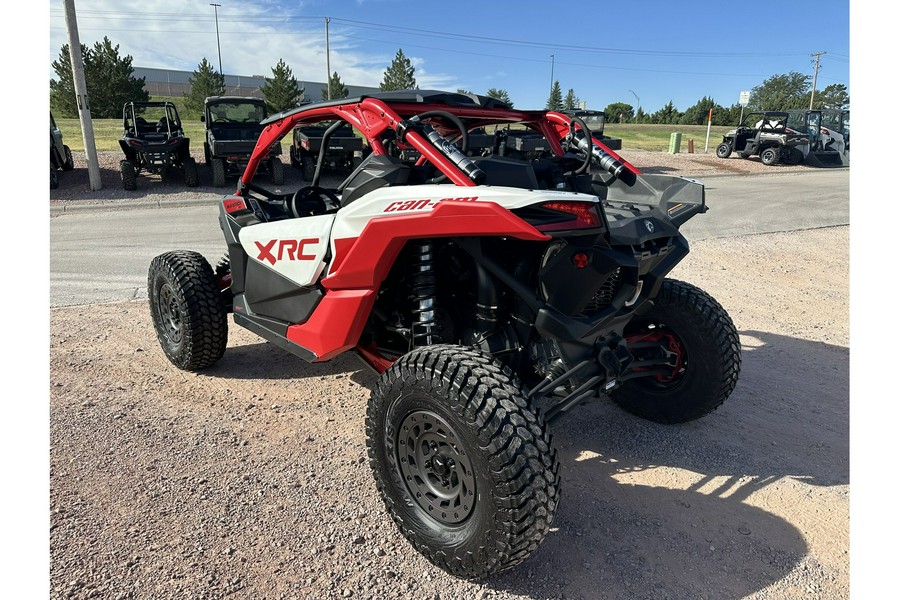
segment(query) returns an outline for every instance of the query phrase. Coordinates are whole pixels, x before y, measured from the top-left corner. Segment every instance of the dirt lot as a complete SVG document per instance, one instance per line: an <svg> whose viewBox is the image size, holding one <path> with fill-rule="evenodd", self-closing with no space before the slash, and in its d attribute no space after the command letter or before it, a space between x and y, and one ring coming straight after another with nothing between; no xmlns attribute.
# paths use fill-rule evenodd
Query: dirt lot
<svg viewBox="0 0 900 600"><path fill-rule="evenodd" d="M553 433L562 464L562 500L553 529L536 554L517 569L481 583L452 579L413 552L383 511L365 457L364 406L375 377L350 355L320 366L307 364L232 325L226 355L213 369L197 375L178 371L167 362L156 342L145 303L121 303L53 309L50 316L50 598L484 598L764 598L849 598L849 493L848 370L849 346L848 227L699 241L673 275L704 287L727 308L740 331L744 354L742 376L732 397L719 411L695 423L672 427L643 422L599 398L556 424ZM624 154L638 165L698 176L697 167Z"/></svg>

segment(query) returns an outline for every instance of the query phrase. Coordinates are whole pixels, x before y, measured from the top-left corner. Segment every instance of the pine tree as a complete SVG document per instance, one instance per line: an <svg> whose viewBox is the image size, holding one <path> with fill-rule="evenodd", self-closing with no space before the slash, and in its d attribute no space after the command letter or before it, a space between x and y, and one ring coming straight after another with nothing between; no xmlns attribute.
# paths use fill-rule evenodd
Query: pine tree
<svg viewBox="0 0 900 600"><path fill-rule="evenodd" d="M328 100L328 92L330 88L331 100L345 98L349 96L349 90L342 82L336 70L331 77L327 87L322 89L322 100Z"/></svg>
<svg viewBox="0 0 900 600"><path fill-rule="evenodd" d="M121 117L124 103L131 101L149 101L149 93L144 89L145 79L133 77L132 56L119 56L119 45L113 46L109 38L105 37L101 42L96 42L91 48L81 45L86 87L88 92L88 103L92 116L96 118L114 118ZM75 117L78 111L68 45L64 45L57 60L51 63L60 80L50 80L50 105L59 116Z"/></svg>
<svg viewBox="0 0 900 600"><path fill-rule="evenodd" d="M385 70L383 80L380 86L380 91L390 91L414 89L419 89L414 76L414 68L411 62L403 53L402 49L398 49L396 56L389 67Z"/></svg>
<svg viewBox="0 0 900 600"><path fill-rule="evenodd" d="M300 101L304 92L297 79L293 76L291 68L285 63L283 59L279 59L278 63L272 69L273 77L268 79L260 88L264 96L269 109L273 113L282 112L296 107Z"/></svg>
<svg viewBox="0 0 900 600"><path fill-rule="evenodd" d="M205 99L211 96L219 96L225 93L224 75L214 70L212 64L204 57L199 64L197 69L189 79L191 89L189 93L185 94L185 107L189 114L181 117L197 117L203 112Z"/></svg>
<svg viewBox="0 0 900 600"><path fill-rule="evenodd" d="M569 88L563 102L563 110L571 111L579 108L580 99L575 95L573 88Z"/></svg>
<svg viewBox="0 0 900 600"><path fill-rule="evenodd" d="M561 87L558 80L556 80L553 85L545 109L548 110L558 111L563 108Z"/></svg>
<svg viewBox="0 0 900 600"><path fill-rule="evenodd" d="M500 100L505 103L512 107L513 107L513 103L510 99L508 93L505 89L490 88L486 92L486 96Z"/></svg>

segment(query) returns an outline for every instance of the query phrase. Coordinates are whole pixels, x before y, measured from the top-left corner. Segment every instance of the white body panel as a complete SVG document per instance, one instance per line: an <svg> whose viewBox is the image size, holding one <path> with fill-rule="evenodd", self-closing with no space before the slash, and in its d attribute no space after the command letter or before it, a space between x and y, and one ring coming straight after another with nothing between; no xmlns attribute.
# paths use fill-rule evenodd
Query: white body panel
<svg viewBox="0 0 900 600"><path fill-rule="evenodd" d="M530 190L517 188L485 186L471 187L444 185L421 185L413 186L384 187L373 191L339 211L333 227L332 239L357 238L368 222L375 218L407 215L431 212L440 200L450 199L464 201L494 202L507 209L513 209L553 201L567 201L600 202L596 196L563 191L545 190Z"/></svg>
<svg viewBox="0 0 900 600"><path fill-rule="evenodd" d="M313 284L325 268L324 261L335 215L329 214L264 223L244 228L240 231L239 240L249 259L257 262L273 270L299 285L305 286Z"/></svg>

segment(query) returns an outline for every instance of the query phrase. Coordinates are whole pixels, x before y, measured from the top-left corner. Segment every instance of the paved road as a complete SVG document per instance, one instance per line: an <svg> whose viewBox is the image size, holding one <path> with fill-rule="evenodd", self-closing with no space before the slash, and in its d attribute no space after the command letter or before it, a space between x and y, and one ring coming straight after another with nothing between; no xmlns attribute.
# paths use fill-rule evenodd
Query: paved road
<svg viewBox="0 0 900 600"><path fill-rule="evenodd" d="M188 249L201 252L213 265L223 256L224 244L217 220L216 195L211 194L208 204L201 200L189 205L143 205L126 210L112 210L110 206L97 205L93 208L51 213L50 225L50 305L54 307L146 298L146 273L152 257L169 250ZM849 168L801 173L757 176L717 176L706 179L708 212L689 221L682 229L689 240L815 228L849 224Z"/></svg>

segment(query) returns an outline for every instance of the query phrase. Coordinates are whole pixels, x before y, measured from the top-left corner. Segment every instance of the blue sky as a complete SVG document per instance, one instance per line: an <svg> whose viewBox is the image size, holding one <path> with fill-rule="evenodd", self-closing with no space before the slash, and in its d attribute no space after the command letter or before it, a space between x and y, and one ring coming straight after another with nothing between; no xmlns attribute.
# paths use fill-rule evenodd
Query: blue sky
<svg viewBox="0 0 900 600"><path fill-rule="evenodd" d="M518 108L544 108L553 78L559 81L564 94L570 87L589 108L603 109L610 102L623 101L653 113L671 100L682 111L706 95L727 106L738 102L739 93L762 83L768 76L794 71L813 75L813 52L823 51L817 89L839 82L850 87L850 0L801 0L715 3L647 0L619 3L583 3L584 7L531 0L517 2L372 0L282 2L278 1L219 0L218 19L223 71L238 75L271 75L271 67L282 57L299 80L324 81L326 73L325 17L329 17L330 64L346 84L377 86L399 47L413 61L419 88L451 89L464 88L481 94L491 87L505 89ZM106 35L139 66L194 70L203 57L218 65L215 12L208 1L161 0L153 2L106 0L76 0L80 41L89 46ZM62 0L50 0L48 69L67 40Z"/></svg>

